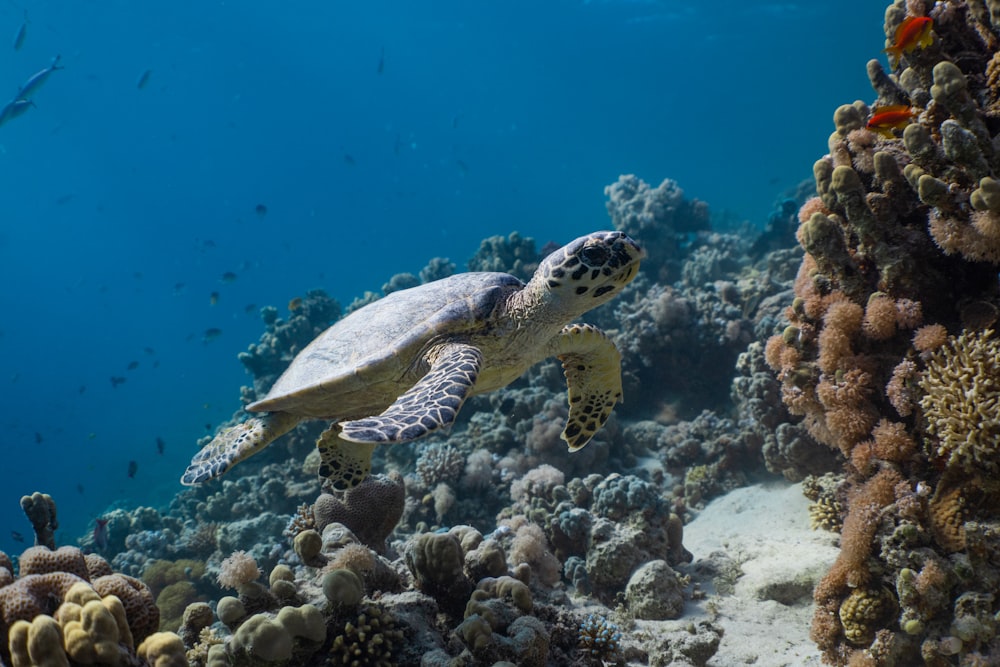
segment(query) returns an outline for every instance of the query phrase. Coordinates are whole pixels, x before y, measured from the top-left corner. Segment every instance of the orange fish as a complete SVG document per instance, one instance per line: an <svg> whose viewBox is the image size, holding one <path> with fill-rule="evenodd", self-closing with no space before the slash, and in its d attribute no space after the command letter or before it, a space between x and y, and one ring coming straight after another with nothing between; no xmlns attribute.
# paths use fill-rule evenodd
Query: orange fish
<svg viewBox="0 0 1000 667"><path fill-rule="evenodd" d="M910 53L917 48L925 48L933 43L933 36L932 32L933 20L928 17L919 17L909 16L896 28L893 45L883 50L888 56L893 70L898 66L900 58L903 53Z"/></svg>
<svg viewBox="0 0 1000 667"><path fill-rule="evenodd" d="M303 299L300 297L296 297L289 301L288 308L290 312L295 313L299 311L303 306Z"/></svg>
<svg viewBox="0 0 1000 667"><path fill-rule="evenodd" d="M918 113L907 104L876 107L873 111L871 118L867 121L866 128L871 131L875 132L888 139L896 138L892 131L894 129L900 129L909 124Z"/></svg>

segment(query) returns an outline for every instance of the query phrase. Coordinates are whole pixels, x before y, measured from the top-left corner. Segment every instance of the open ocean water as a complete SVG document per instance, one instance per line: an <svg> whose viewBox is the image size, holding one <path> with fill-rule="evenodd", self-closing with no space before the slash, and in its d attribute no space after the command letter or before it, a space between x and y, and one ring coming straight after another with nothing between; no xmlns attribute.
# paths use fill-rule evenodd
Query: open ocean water
<svg viewBox="0 0 1000 667"><path fill-rule="evenodd" d="M862 0L815 2L532 1L366 2L47 2L0 0L0 103L14 99L28 78L59 60L19 115L0 123L0 438L0 550L20 552L11 530L32 537L17 500L35 490L53 494L59 507L59 544L73 543L109 506L161 505L181 488L177 480L201 438L239 407L239 387L249 379L235 356L262 333L258 311L320 287L346 305L366 290L377 291L395 272L417 272L434 256L448 257L462 269L485 237L517 231L543 244L610 227L602 189L623 173L634 173L654 186L667 177L710 206L716 218L762 226L777 200L804 179L824 152L836 105L874 97L863 69L881 35L883 4Z"/></svg>

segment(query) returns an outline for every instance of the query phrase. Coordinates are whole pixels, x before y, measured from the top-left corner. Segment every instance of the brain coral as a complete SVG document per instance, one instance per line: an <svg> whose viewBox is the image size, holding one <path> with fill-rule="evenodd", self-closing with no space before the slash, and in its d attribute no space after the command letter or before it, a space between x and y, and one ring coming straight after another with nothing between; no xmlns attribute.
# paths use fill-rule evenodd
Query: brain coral
<svg viewBox="0 0 1000 667"><path fill-rule="evenodd" d="M325 493L318 497L312 508L317 529L320 533L330 523L341 523L351 530L364 544L380 553L384 553L386 540L396 527L402 515L405 502L405 489L402 478L398 473L371 475L356 487L336 495Z"/></svg>

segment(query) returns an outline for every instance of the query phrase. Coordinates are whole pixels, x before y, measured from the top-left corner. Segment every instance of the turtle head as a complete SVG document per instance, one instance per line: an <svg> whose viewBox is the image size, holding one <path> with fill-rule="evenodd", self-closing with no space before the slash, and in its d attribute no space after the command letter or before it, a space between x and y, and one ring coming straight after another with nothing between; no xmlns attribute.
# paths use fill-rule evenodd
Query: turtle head
<svg viewBox="0 0 1000 667"><path fill-rule="evenodd" d="M579 315L610 300L636 277L640 262L646 253L626 234L616 231L603 231L593 233L579 238L552 253L542 261L532 279L554 301L562 308Z"/></svg>

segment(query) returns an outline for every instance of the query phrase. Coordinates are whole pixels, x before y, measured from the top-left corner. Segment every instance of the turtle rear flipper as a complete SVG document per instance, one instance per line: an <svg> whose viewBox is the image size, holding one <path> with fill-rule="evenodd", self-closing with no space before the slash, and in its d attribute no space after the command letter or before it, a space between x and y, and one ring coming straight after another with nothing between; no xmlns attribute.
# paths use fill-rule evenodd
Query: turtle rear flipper
<svg viewBox="0 0 1000 667"><path fill-rule="evenodd" d="M608 419L615 405L623 399L621 376L621 356L614 344L603 331L591 325L583 324L565 326L554 341L555 353L562 363L567 383L569 406L569 416L561 437L568 443L570 451L575 451L585 446Z"/></svg>
<svg viewBox="0 0 1000 667"><path fill-rule="evenodd" d="M474 386L483 362L483 356L479 349L468 344L454 343L440 346L433 352L430 370L423 378L401 396L381 415L340 423L342 439L362 443L408 442L453 423L459 410Z"/></svg>
<svg viewBox="0 0 1000 667"><path fill-rule="evenodd" d="M334 424L323 432L316 442L321 461L319 469L320 476L329 480L333 487L339 490L345 490L356 486L370 474L372 464L371 459L376 443L347 441L340 436L340 425Z"/></svg>
<svg viewBox="0 0 1000 667"><path fill-rule="evenodd" d="M219 433L193 457L191 463L181 477L181 484L189 486L200 484L220 476L237 463L255 454L280 436L294 428L301 418L287 413L277 412L258 417L253 417Z"/></svg>

